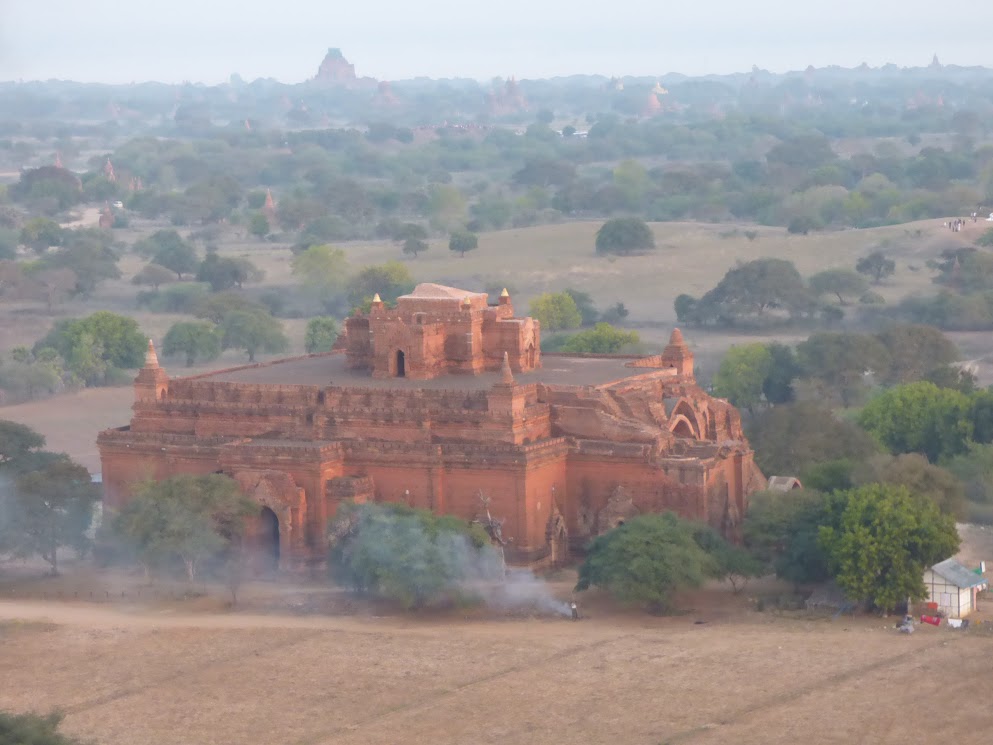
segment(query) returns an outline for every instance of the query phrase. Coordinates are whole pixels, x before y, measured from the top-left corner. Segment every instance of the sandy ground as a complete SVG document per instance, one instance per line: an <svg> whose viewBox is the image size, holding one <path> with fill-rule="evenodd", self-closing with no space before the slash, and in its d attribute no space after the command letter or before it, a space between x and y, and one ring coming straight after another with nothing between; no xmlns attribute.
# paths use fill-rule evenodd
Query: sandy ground
<svg viewBox="0 0 993 745"><path fill-rule="evenodd" d="M926 627L911 636L898 635L884 619L799 620L746 611L710 615L710 622L698 625L699 613L660 620L634 613L600 615L575 623L560 619L486 620L193 614L174 609L158 610L0 600L0 650L0 709L66 712L66 730L107 745L238 744L359 745L498 743L822 743L989 742L993 734L993 714L986 689L993 680L993 636Z"/></svg>

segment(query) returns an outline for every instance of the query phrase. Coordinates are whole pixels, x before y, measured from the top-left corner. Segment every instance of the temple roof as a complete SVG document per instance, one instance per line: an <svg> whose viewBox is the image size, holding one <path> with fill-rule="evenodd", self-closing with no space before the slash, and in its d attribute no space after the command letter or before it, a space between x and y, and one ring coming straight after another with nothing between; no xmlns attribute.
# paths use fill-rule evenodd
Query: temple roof
<svg viewBox="0 0 993 745"><path fill-rule="evenodd" d="M467 297L478 296L489 296L485 293L478 293L443 285L432 283L422 283L417 285L411 293L402 296L397 299L448 299L461 301Z"/></svg>

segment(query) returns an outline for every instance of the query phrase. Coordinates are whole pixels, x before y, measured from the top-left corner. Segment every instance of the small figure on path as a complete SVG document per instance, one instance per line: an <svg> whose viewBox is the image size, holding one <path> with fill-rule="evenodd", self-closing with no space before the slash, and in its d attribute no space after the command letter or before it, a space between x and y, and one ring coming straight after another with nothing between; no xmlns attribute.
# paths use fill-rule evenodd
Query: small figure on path
<svg viewBox="0 0 993 745"><path fill-rule="evenodd" d="M576 602L572 602L570 606L571 610L571 614L572 620L576 621L579 620L579 613L578 608Z"/></svg>

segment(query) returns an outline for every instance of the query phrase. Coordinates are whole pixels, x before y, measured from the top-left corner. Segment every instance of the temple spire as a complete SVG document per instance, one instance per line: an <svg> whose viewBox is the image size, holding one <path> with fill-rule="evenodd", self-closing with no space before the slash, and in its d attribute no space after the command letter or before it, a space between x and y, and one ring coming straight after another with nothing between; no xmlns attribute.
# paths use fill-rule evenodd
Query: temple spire
<svg viewBox="0 0 993 745"><path fill-rule="evenodd" d="M509 360L509 355L505 350L503 357L501 372L501 384L510 386L515 384L515 382Z"/></svg>
<svg viewBox="0 0 993 745"><path fill-rule="evenodd" d="M146 368L153 369L159 367L159 363L152 339L149 337L144 366Z"/></svg>

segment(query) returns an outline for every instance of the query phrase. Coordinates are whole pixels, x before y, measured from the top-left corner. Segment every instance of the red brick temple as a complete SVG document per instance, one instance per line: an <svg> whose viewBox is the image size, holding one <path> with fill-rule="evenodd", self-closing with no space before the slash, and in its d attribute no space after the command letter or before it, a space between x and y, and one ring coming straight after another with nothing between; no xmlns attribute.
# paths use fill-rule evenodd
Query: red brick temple
<svg viewBox="0 0 993 745"><path fill-rule="evenodd" d="M325 558L327 524L343 501L392 501L476 520L489 515L500 521L508 560L515 563L562 562L571 550L636 514L668 510L706 522L734 538L750 494L764 485L734 406L703 391L694 380L692 353L677 329L662 353L651 357L541 354L539 322L515 315L509 293L490 306L486 295L424 283L389 309L376 298L369 312L347 318L339 351L255 364L184 378L170 378L159 364L151 341L145 365L135 380L135 401L130 425L102 432L99 437L106 505L110 510L126 502L135 483L177 474L226 473L259 503L260 517L252 528L253 539L289 570Z"/></svg>

